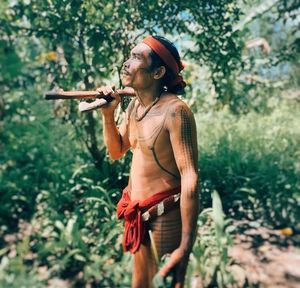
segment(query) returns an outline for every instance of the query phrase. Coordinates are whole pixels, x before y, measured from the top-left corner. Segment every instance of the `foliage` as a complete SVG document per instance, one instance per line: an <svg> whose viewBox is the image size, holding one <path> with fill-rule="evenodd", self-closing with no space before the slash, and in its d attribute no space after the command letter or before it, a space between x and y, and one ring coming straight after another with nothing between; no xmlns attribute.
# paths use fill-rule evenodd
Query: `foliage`
<svg viewBox="0 0 300 288"><path fill-rule="evenodd" d="M267 113L271 111L282 96L284 91L288 94L296 94L299 86L299 34L297 33L299 26L299 18L295 15L299 15L299 5L294 1L288 1L269 0L267 1L256 1L256 5L253 5L252 1L246 4L242 9L245 13L238 25L245 43L245 47L242 55L243 69L237 70L234 74L238 81L234 81L232 93L234 93L230 103L231 110L237 113L247 113L253 110L262 113Z"/></svg>
<svg viewBox="0 0 300 288"><path fill-rule="evenodd" d="M69 181L69 187L58 195L54 195L46 191L41 191L36 201L36 212L30 223L20 221L18 233L4 236L5 241L10 245L1 252L6 255L0 261L4 272L0 276L1 287L9 285L25 278L31 269L32 276L31 282L36 283L48 284L55 279L67 279L66 286L70 285L80 287L83 283L105 287L113 287L115 283L124 283L124 287L130 283L130 268L128 264L128 255L122 256L121 238L122 224L116 219L114 197L120 197L119 192L114 189L110 189L103 183L91 184L97 182L86 177L84 166L75 172Z"/></svg>
<svg viewBox="0 0 300 288"><path fill-rule="evenodd" d="M231 35L236 43L236 47L242 47L242 53L227 48L228 56L232 53L237 53L230 57L230 74L224 70L219 74L223 77L215 77L215 70L210 68L210 61L206 60L200 67L198 63L202 61L202 57L197 58L195 62L191 61L187 67L185 76L189 83L193 83L193 89L189 90L190 97L189 102L195 111L201 110L206 112L212 109L218 109L226 105L230 107L231 111L237 114L245 114L253 110L262 113L269 113L277 104L282 97L296 99L299 95L299 35L298 31L299 25L299 5L292 1L267 0L269 1L243 1L239 6L241 12L238 23L234 23ZM215 60L224 56L212 54ZM229 65L224 57L224 65ZM212 47L208 43L205 47Z"/></svg>
<svg viewBox="0 0 300 288"><path fill-rule="evenodd" d="M230 0L206 1L112 1L59 0L47 1L19 1L1 1L0 6L0 132L0 191L2 208L0 214L0 287L86 286L101 287L130 286L131 258L121 252L121 223L116 219L114 211L121 187L126 185L131 154L115 164L108 160L101 136L101 121L96 114L79 115L76 101L48 103L41 99L43 92L55 86L71 89L91 89L105 83L118 83L121 66L132 46L148 33L166 35L178 45L187 63L184 75L188 83L186 99L197 114L202 190L202 199L205 209L198 220L202 228L201 236L197 238L194 252L193 269L200 272L203 279L221 287L232 281L228 269L227 245L231 242L229 221L225 219L216 197L211 211L211 193L216 190L220 193L226 214L233 218L265 221L266 225L291 228L296 232L299 219L299 146L299 106L297 102L288 103L280 100L286 89L297 91L299 84L298 35L296 31L299 6L291 1L269 1L270 9L260 9L264 2L247 3ZM272 49L269 54L259 47L241 50L242 46L255 37L264 38Z"/></svg>
<svg viewBox="0 0 300 288"><path fill-rule="evenodd" d="M212 191L212 208L208 208L202 211L198 220L199 230L191 257L191 264L188 279L189 277L189 282L196 282L193 287L227 287L233 284L234 280L229 269L230 263L230 259L228 255L228 249L232 244L232 239L231 234L234 228L230 223L228 219L225 220L223 212L221 200L217 191Z"/></svg>
<svg viewBox="0 0 300 288"><path fill-rule="evenodd" d="M65 1L63 6L60 0L50 1L24 1L4 2L3 11L0 15L0 23L3 28L0 36L7 50L12 52L11 57L22 58L25 68L23 72L16 73L26 85L31 84L41 86L43 90L58 86L68 89L90 89L104 84L107 79L117 82L123 62L127 57L129 52L139 37L149 33L160 34L174 33L194 41L193 47L187 47L186 52L193 59L201 59L208 64L211 69L215 86L219 87L225 81L223 75L228 77L238 62L239 56L239 48L236 36L232 34L232 24L238 21L240 12L234 0L221 0L214 2L196 0L192 1L114 1ZM81 137L96 166L101 171L101 165L104 155L97 132L100 128L93 114L88 114L83 117L79 117L74 103L70 102L59 106L59 110L63 110L63 119L73 124L76 128L77 137ZM2 81L2 85L8 89L6 81ZM216 88L221 95L225 90ZM16 80L13 86L21 86ZM31 75L30 70L34 70L34 76Z"/></svg>
<svg viewBox="0 0 300 288"><path fill-rule="evenodd" d="M2 206L0 220L2 225L9 223L13 227L15 227L19 219L29 218L32 214L36 196L44 189L50 189L54 191L58 188L62 188L66 179L70 176L73 163L73 156L80 153L77 145L73 145L73 155L66 149L64 141L72 148L72 134L67 126L59 127L62 129L57 129L59 122L51 119L52 117L48 108L43 105L42 101L38 101L33 105L30 99L31 90L24 93L24 101L20 103L19 98L22 92L14 91L6 101L6 109L5 122L0 123L1 135L1 146L5 148L1 154L0 159L2 164L0 170ZM55 130L55 133L48 132ZM70 170L65 168L70 166Z"/></svg>
<svg viewBox="0 0 300 288"><path fill-rule="evenodd" d="M53 179L50 187L39 190L34 202L34 213L29 223L21 222L13 234L11 226L6 226L6 230L2 230L3 242L1 253L2 257L1 264L3 268L0 282L3 287L9 286L12 282L18 283L31 274L30 283L48 283L54 279L61 279L66 287L86 283L108 286L123 282L125 286L130 283L130 268L128 256L122 254L120 237L122 224L115 219L114 206L120 195L120 189L116 190L123 182L111 184L110 169L103 175L96 172L92 165L77 162L65 169L66 158L62 158L59 164L52 157L47 164L64 175L63 180ZM225 209L235 218L247 217L253 221L263 215L268 222L283 226L288 225L293 228L298 223L296 219L299 195L299 163L297 150L299 146L297 122L293 116L300 107L284 105L267 116L258 116L254 113L249 113L246 117L238 118L226 110L198 116L200 147L200 163L203 187L203 199L205 207L210 207L210 194L215 188L219 189ZM202 234L196 241L193 269L201 265L202 276L205 281L212 281L214 272L222 268L223 281L230 281L229 273L225 268L228 262L226 247L230 243L228 233L232 228L223 234L222 226L228 226L228 220L223 220L221 207L214 205L214 212L205 209L199 218ZM53 145L62 134L51 133L54 142L48 137L44 145ZM69 151L68 146L60 146L60 153ZM121 178L124 172L120 168L119 175L115 179ZM5 182L10 180L10 174L5 174ZM221 258L206 257L209 253ZM19 202L15 202L16 210L20 206ZM42 177L50 177L44 171ZM26 145L31 142L20 142ZM22 141L22 133L18 139ZM200 257L197 253L206 256Z"/></svg>
<svg viewBox="0 0 300 288"><path fill-rule="evenodd" d="M203 200L209 205L209 195L215 188L224 200L224 209L231 212L234 217L246 217L252 221L261 217L276 226L290 226L295 227L299 220L299 190L300 186L299 171L299 144L299 120L293 116L299 114L299 105L285 104L281 103L282 107L275 109L270 115L260 116L253 112L244 117L240 118L231 114L226 110L198 116L200 147L200 162L203 193Z"/></svg>

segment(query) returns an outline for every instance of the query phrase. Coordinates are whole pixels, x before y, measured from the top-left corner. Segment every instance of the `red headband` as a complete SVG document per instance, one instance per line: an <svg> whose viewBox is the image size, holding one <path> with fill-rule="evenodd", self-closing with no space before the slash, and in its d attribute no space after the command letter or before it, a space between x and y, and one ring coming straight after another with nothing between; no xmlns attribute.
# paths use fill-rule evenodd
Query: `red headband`
<svg viewBox="0 0 300 288"><path fill-rule="evenodd" d="M180 60L179 64L179 66L174 57L166 47L158 40L151 36L147 36L143 41L143 43L144 43L150 47L163 61L172 71L173 72L175 77L171 82L172 83L168 83L168 87L172 87L177 86L179 83L183 89L186 85L181 75L179 75L179 72L184 69L184 66Z"/></svg>

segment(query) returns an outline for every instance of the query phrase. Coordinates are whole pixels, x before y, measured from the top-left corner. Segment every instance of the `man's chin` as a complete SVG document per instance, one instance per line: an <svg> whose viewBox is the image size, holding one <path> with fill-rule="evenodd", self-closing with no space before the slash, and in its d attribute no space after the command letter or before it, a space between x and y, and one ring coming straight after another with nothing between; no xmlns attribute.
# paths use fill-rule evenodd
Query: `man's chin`
<svg viewBox="0 0 300 288"><path fill-rule="evenodd" d="M122 77L121 80L123 86L126 87L133 87L131 85L131 81L127 80L129 79L124 79L124 77Z"/></svg>

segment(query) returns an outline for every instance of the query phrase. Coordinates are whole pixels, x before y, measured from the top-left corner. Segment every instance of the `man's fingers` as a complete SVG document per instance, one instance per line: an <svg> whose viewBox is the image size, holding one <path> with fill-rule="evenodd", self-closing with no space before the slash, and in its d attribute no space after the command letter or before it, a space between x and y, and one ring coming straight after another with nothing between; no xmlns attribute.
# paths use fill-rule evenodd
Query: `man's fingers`
<svg viewBox="0 0 300 288"><path fill-rule="evenodd" d="M169 272L170 272L171 268L169 268L169 265L167 265L163 266L160 270L160 272L159 272L162 277L166 277Z"/></svg>
<svg viewBox="0 0 300 288"><path fill-rule="evenodd" d="M166 277L171 271L173 269L177 270L176 271L176 277L179 281L180 280L183 274L183 276L185 275L185 271L188 263L188 255L186 255L183 253L185 252L180 249L176 249L171 255L171 256L168 262L160 269L159 273L162 277Z"/></svg>
<svg viewBox="0 0 300 288"><path fill-rule="evenodd" d="M103 91L103 87L100 87L95 90L98 92L98 96L103 96L104 95Z"/></svg>
<svg viewBox="0 0 300 288"><path fill-rule="evenodd" d="M178 263L177 259L171 258L160 270L160 272L159 272L162 277L166 277L173 267Z"/></svg>
<svg viewBox="0 0 300 288"><path fill-rule="evenodd" d="M96 89L96 90L100 95L109 96L107 95L111 95L116 92L114 90L115 88L115 86L103 86Z"/></svg>
<svg viewBox="0 0 300 288"><path fill-rule="evenodd" d="M105 96L106 96L112 93L113 91L111 87L107 86L105 88L104 86L103 93Z"/></svg>
<svg viewBox="0 0 300 288"><path fill-rule="evenodd" d="M113 97L117 100L120 101L121 98L118 92L114 91L111 95Z"/></svg>

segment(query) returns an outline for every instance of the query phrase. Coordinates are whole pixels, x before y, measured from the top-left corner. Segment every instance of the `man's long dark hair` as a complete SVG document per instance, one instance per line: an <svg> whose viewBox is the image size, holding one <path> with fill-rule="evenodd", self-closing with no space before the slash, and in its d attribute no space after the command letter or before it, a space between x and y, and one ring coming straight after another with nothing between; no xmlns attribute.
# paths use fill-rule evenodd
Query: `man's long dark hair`
<svg viewBox="0 0 300 288"><path fill-rule="evenodd" d="M174 78L175 76L173 72L154 51L152 50L150 54L150 56L152 61L150 69L153 70L156 68L163 66L166 68L166 73L163 78L162 81L163 86L167 88L167 91L172 93L179 94L184 94L184 89L181 84L180 84L170 87L168 85ZM178 51L174 44L164 37L160 36L153 36L153 39L154 38L160 42L167 48L174 58L178 65L180 65L180 56Z"/></svg>

